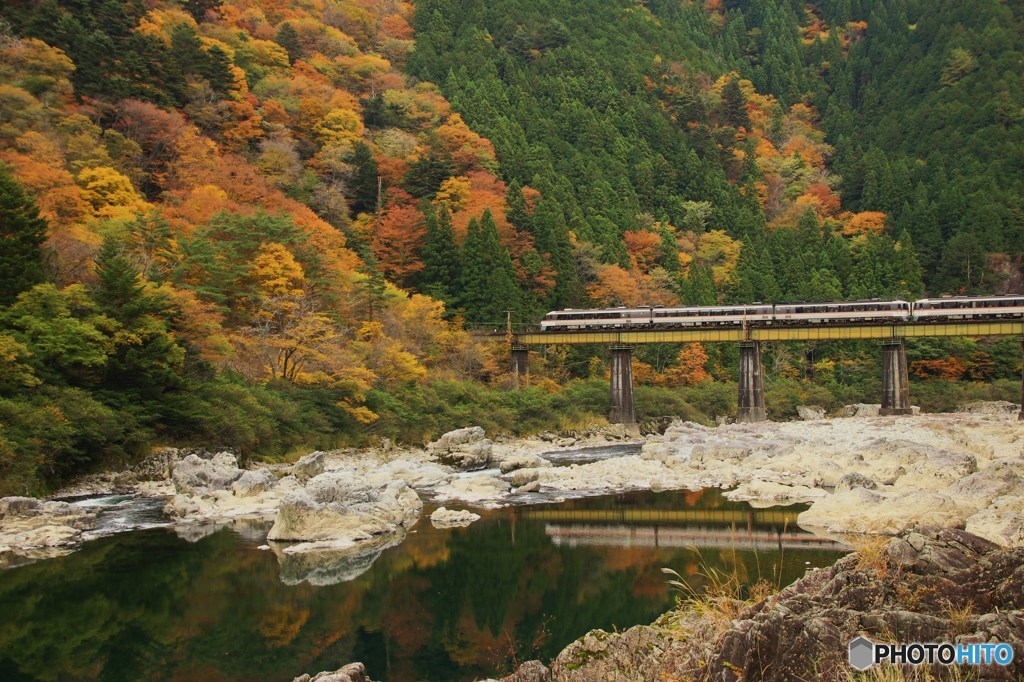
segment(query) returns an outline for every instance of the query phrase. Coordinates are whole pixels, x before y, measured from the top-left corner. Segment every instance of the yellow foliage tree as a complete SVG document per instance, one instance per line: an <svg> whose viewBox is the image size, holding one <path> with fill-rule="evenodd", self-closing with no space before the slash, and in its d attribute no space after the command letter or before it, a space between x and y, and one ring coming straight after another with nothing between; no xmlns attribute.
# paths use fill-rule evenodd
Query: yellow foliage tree
<svg viewBox="0 0 1024 682"><path fill-rule="evenodd" d="M122 220L131 219L154 208L143 200L133 187L129 178L112 168L106 167L94 167L81 170L75 179L83 189L85 199L91 204L95 216L99 218Z"/></svg>

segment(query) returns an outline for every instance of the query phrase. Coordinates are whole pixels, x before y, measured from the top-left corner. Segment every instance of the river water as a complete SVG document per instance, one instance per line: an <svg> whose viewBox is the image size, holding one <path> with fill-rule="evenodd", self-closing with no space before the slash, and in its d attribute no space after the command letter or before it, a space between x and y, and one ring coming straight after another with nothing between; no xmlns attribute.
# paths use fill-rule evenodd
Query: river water
<svg viewBox="0 0 1024 682"><path fill-rule="evenodd" d="M662 567L673 568L699 590L707 568L734 573L747 585L762 577L786 585L812 566L832 565L844 548L795 530L796 507L759 510L724 499L718 490L692 492L640 492L484 511L482 519L466 529L433 529L425 515L400 544L359 560L325 557L306 562L263 548L268 524L247 524L180 535L161 525L157 501L119 498L82 502L107 507L99 525L136 524L142 528L93 540L72 554L0 572L0 680L289 680L300 673L334 669L349 661L364 661L374 681L471 680L500 674L529 658L551 659L563 647L592 628L621 628L651 621L674 603Z"/></svg>

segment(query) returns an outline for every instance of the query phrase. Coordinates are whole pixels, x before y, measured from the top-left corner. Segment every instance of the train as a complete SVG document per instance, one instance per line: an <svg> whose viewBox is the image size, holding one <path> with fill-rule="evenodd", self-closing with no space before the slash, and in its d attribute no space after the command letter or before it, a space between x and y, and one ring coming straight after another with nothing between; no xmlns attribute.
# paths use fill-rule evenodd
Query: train
<svg viewBox="0 0 1024 682"><path fill-rule="evenodd" d="M955 296L910 301L877 299L812 303L788 303L677 307L649 306L590 309L569 309L549 312L541 322L541 331L664 327L712 327L786 325L809 325L842 322L848 324L890 324L912 322L936 322L969 320L1024 319L1024 295L1008 294L979 297Z"/></svg>

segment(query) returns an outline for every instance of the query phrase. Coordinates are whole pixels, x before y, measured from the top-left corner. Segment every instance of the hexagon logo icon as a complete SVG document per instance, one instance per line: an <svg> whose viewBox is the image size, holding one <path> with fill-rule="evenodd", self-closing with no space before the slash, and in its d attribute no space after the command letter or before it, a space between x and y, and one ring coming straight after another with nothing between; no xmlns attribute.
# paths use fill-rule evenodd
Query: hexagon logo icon
<svg viewBox="0 0 1024 682"><path fill-rule="evenodd" d="M863 636L859 636L849 643L848 654L848 661L850 666L860 671L866 670L874 664L874 645L872 641Z"/></svg>

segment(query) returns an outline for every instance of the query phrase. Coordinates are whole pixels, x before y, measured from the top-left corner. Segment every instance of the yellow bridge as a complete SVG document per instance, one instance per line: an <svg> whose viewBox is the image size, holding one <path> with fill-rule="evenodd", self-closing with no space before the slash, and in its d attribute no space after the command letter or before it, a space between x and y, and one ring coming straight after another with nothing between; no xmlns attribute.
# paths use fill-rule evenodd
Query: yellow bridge
<svg viewBox="0 0 1024 682"><path fill-rule="evenodd" d="M881 415L911 414L905 342L907 338L1014 336L1024 339L1024 320L1002 318L973 320L921 322L897 322L889 324L845 324L841 322L795 325L764 324L682 328L657 325L615 329L552 330L507 330L507 337L511 343L511 369L518 385L520 377L528 377L528 345L562 345L607 344L611 346L610 397L609 422L635 424L632 378L631 354L633 346L652 343L735 342L740 346L739 388L737 421L757 422L766 419L760 346L761 342L867 340L880 340L883 352ZM1024 407L1019 416L1024 421Z"/></svg>
<svg viewBox="0 0 1024 682"><path fill-rule="evenodd" d="M1024 336L1024 322L1011 320L995 321L924 323L909 323L882 325L843 325L834 323L810 326L772 326L743 328L739 326L711 328L652 327L648 329L531 331L512 334L512 345L587 344L635 345L651 343L730 342L754 341L758 342L893 339L963 336Z"/></svg>

